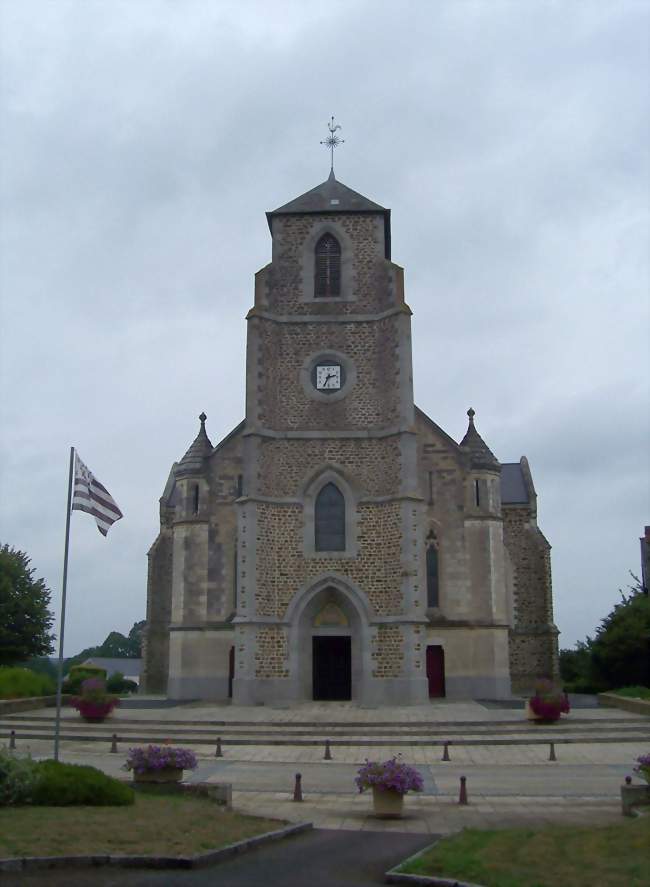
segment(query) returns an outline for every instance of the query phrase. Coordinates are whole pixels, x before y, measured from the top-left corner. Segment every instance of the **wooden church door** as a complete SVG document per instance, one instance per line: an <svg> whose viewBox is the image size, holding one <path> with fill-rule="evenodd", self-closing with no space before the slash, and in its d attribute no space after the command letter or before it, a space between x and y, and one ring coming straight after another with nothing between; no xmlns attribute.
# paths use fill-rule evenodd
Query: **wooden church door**
<svg viewBox="0 0 650 887"><path fill-rule="evenodd" d="M445 691L444 648L439 645L429 645L426 649L426 665L429 690L429 697L434 698L445 697Z"/></svg>

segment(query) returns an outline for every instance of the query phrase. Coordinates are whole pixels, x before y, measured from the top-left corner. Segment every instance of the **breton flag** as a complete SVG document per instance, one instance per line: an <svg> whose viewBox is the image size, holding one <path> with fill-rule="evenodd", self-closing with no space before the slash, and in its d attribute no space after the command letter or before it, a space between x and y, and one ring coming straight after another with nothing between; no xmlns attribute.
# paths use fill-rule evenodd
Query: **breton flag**
<svg viewBox="0 0 650 887"><path fill-rule="evenodd" d="M75 451L74 491L71 510L79 510L90 514L94 517L100 532L105 536L113 523L123 517L122 513L117 505L106 489L86 466Z"/></svg>

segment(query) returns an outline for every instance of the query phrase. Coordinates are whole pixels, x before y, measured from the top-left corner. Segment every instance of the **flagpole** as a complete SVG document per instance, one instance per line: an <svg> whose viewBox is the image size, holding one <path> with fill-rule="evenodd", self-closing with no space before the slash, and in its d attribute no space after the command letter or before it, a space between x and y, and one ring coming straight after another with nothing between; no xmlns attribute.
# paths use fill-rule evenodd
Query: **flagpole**
<svg viewBox="0 0 650 887"><path fill-rule="evenodd" d="M69 541L73 473L75 452L74 447L70 447L69 476L66 521L64 559L62 588L61 615L60 627L57 682L56 713L54 741L54 760L59 761L59 744L62 691L65 612Z"/></svg>

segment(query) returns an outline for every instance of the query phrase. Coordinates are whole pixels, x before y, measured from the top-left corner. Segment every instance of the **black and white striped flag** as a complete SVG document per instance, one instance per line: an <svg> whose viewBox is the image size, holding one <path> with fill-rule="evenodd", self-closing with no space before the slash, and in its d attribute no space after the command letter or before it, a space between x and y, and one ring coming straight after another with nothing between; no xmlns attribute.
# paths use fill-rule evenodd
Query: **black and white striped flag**
<svg viewBox="0 0 650 887"><path fill-rule="evenodd" d="M90 514L94 517L100 532L105 536L113 523L123 517L122 513L117 505L104 486L100 483L75 452L74 492L72 503L72 510L79 510Z"/></svg>

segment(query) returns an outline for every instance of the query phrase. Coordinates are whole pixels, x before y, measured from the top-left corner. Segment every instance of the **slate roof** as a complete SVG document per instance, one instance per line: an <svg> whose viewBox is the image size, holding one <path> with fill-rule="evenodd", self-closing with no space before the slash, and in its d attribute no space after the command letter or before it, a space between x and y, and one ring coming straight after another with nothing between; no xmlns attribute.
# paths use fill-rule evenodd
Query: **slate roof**
<svg viewBox="0 0 650 887"><path fill-rule="evenodd" d="M473 467L479 468L481 467L494 469L499 467L498 459L493 454L476 429L474 423L474 411L471 407L467 412L469 419L468 429L459 446L470 452L471 463Z"/></svg>
<svg viewBox="0 0 650 887"><path fill-rule="evenodd" d="M503 504L529 504L529 497L524 478L521 463L502 463L501 468L501 498Z"/></svg>
<svg viewBox="0 0 650 887"><path fill-rule="evenodd" d="M327 180L296 198L276 209L266 213L269 227L272 231L272 218L277 215L289 215L343 213L353 212L382 214L384 218L386 251L386 258L390 259L390 210L370 200L337 180L332 170Z"/></svg>
<svg viewBox="0 0 650 887"><path fill-rule="evenodd" d="M176 468L176 475L202 473L204 466L204 460L211 453L213 448L205 430L205 421L207 417L205 413L201 413L199 417L201 424L199 433L182 459L178 464Z"/></svg>

